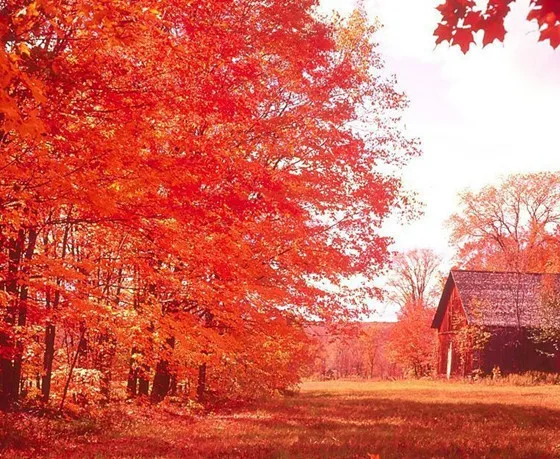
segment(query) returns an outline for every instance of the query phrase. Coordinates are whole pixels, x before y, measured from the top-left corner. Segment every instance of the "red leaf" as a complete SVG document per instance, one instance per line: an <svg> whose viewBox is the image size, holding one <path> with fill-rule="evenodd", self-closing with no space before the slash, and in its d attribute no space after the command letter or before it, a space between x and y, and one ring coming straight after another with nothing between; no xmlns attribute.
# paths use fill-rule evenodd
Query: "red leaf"
<svg viewBox="0 0 560 459"><path fill-rule="evenodd" d="M439 24L434 33L435 34L433 35L437 37L436 42L436 44L440 44L441 42L446 41L451 42L453 35L453 31L452 27L449 26L444 24Z"/></svg>
<svg viewBox="0 0 560 459"><path fill-rule="evenodd" d="M506 30L505 30L503 22L498 19L487 23L484 29L483 46L486 46L496 40L503 42L505 36Z"/></svg>
<svg viewBox="0 0 560 459"><path fill-rule="evenodd" d="M555 13L553 12L549 12L544 18L546 23L550 25L552 25L556 23L557 19L557 17Z"/></svg>
<svg viewBox="0 0 560 459"><path fill-rule="evenodd" d="M473 41L473 31L470 29L461 28L456 30L455 34L452 41L452 44L457 45L461 48L461 51L465 54L469 49L470 45Z"/></svg>
<svg viewBox="0 0 560 459"><path fill-rule="evenodd" d="M470 11L465 17L464 24L467 25L471 26L471 28L475 31L479 30L482 28L483 22L482 16L480 12L474 11Z"/></svg>
<svg viewBox="0 0 560 459"><path fill-rule="evenodd" d="M456 27L459 19L458 16L455 5L454 5L452 0L449 0L435 8L441 13L442 19L442 23L446 23L452 27Z"/></svg>
<svg viewBox="0 0 560 459"><path fill-rule="evenodd" d="M436 8L441 14L444 18L451 16L455 13L454 8L450 2L451 1L443 1L445 2L441 4L436 7Z"/></svg>
<svg viewBox="0 0 560 459"><path fill-rule="evenodd" d="M552 47L556 49L560 44L560 25L553 26L555 27L549 26L541 32L539 39L541 41L549 40Z"/></svg>

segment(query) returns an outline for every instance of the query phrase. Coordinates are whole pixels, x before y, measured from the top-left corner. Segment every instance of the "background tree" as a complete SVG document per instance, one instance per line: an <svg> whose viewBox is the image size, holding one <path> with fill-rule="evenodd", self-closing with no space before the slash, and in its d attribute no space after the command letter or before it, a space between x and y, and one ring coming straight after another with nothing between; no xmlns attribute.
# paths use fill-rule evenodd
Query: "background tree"
<svg viewBox="0 0 560 459"><path fill-rule="evenodd" d="M399 369L396 365L392 365L388 357L387 346L388 336L393 325L384 323L377 324L372 323L366 325L361 332L359 336L360 351L362 356L363 361L364 373L366 377L372 379L376 377L392 377L399 374Z"/></svg>
<svg viewBox="0 0 560 459"><path fill-rule="evenodd" d="M406 372L416 377L420 377L431 373L433 368L435 344L435 333L431 328L431 324L435 310L435 301L439 293L440 275L441 258L430 249L419 249L395 255L387 285L389 298L399 306L398 321L391 330L389 337L388 350L390 359L404 368Z"/></svg>
<svg viewBox="0 0 560 459"><path fill-rule="evenodd" d="M435 333L431 326L434 314L434 309L426 307L423 303L406 303L397 314L398 321L390 331L388 346L388 355L390 360L403 368L406 374L417 378L429 375L433 372L435 359Z"/></svg>
<svg viewBox="0 0 560 459"><path fill-rule="evenodd" d="M392 262L392 268L387 285L389 298L401 307L410 303L432 306L431 303L435 297L439 292L437 291L439 278L439 270L442 262L441 258L433 251L429 249L416 249L402 253L397 253Z"/></svg>
<svg viewBox="0 0 560 459"><path fill-rule="evenodd" d="M543 173L511 175L498 184L485 187L478 192L465 192L460 195L460 211L451 216L452 242L457 248L461 266L476 269L491 269L521 272L558 272L558 226L560 222L560 174Z"/></svg>
<svg viewBox="0 0 560 459"><path fill-rule="evenodd" d="M311 368L311 375L320 379L355 378L384 379L402 377L402 367L390 361L388 355L388 338L394 324L385 322L352 322L343 326L331 327L323 325L312 325L306 331L315 342L313 353L314 362Z"/></svg>

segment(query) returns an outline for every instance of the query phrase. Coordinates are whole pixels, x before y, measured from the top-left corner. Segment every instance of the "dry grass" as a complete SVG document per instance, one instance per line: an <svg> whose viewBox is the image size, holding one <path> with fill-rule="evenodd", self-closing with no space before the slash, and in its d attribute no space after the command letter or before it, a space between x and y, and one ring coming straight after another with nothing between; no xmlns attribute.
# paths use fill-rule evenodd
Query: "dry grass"
<svg viewBox="0 0 560 459"><path fill-rule="evenodd" d="M6 456L100 457L367 457L378 454L383 458L400 457L464 457L545 458L560 457L560 386L517 387L430 381L402 382L329 382L306 382L298 396L269 400L254 406L221 411L197 417L174 414L162 408L155 409L126 407L91 426L55 423L44 437L32 439L15 427L12 433L19 432L17 442L11 444L11 454L4 450ZM20 426L32 430L44 428L43 421L35 420L30 424Z"/></svg>

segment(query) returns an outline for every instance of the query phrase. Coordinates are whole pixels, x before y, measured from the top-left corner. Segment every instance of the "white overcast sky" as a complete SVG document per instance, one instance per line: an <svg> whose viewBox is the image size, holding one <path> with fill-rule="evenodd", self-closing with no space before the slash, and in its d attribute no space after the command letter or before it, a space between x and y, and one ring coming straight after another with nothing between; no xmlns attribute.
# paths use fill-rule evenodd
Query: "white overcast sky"
<svg viewBox="0 0 560 459"><path fill-rule="evenodd" d="M451 263L453 252L448 245L448 232L444 223L457 206L457 193L467 187L475 189L511 173L560 169L558 111L560 104L560 48L556 52L546 43L539 43L536 25L526 21L529 0L517 0L506 22L507 36L504 44L495 43L483 49L473 46L466 56L457 48L444 44L436 47L433 32L440 16L435 8L443 0L363 0L370 18L378 17L384 26L377 36L389 70L396 74L401 89L407 93L411 103L405 117L408 133L421 138L423 156L413 161L404 172L404 182L407 187L416 191L425 205L425 214L421 219L407 226L389 225L390 234L395 240L395 249L402 250L425 247L435 249ZM351 0L321 0L321 7L326 11L350 12L357 2ZM395 320L395 306L377 305L377 320Z"/></svg>
<svg viewBox="0 0 560 459"><path fill-rule="evenodd" d="M408 131L422 140L423 156L413 161L404 173L405 185L416 190L425 204L425 217L407 227L390 228L398 249L430 247L449 257L448 236L444 222L455 208L457 192L467 187L477 188L506 174L525 171L560 170L558 111L560 104L560 49L554 52L547 43L539 43L535 25L524 20L528 10L528 0L518 0L506 22L507 36L504 44L495 43L483 49L473 46L466 56L457 48L445 44L435 47L433 32L440 16L435 8L442 0L364 0L364 4L370 17L378 17L384 26L377 35L389 70L396 74L400 86L410 98L410 107L405 117ZM356 3L351 0L321 0L322 7L327 11L337 10L343 13L350 11Z"/></svg>

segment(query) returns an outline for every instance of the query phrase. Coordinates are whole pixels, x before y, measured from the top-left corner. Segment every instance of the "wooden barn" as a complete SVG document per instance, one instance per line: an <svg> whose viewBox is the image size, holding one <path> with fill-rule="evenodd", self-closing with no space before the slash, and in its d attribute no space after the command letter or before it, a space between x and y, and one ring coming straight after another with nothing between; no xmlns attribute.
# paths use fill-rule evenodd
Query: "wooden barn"
<svg viewBox="0 0 560 459"><path fill-rule="evenodd" d="M501 373L515 373L533 370L547 372L560 372L560 343L556 340L555 325L560 323L558 315L560 292L560 275L462 270L452 270L447 279L432 325L438 332L438 374L467 376L476 370L489 374L498 367Z"/></svg>

